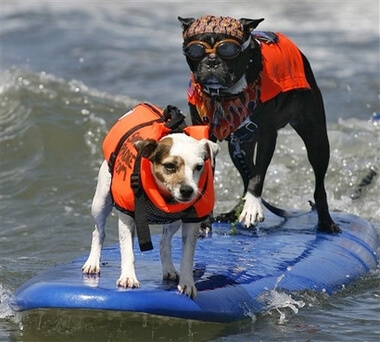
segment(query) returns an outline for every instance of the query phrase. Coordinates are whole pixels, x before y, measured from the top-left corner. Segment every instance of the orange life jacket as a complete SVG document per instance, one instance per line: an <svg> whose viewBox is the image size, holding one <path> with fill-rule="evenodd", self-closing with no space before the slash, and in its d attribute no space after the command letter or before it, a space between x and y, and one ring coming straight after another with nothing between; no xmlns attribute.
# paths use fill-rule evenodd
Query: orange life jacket
<svg viewBox="0 0 380 342"><path fill-rule="evenodd" d="M112 175L111 192L115 207L120 210L132 215L135 211L135 197L131 177L134 172L137 152L133 145L137 141L143 139L153 139L157 141L173 131L166 125L168 121L160 108L146 103L141 103L120 118L110 130L103 142L103 149L104 157L108 161ZM198 186L201 193L190 203L168 203L159 192L151 170L151 162L142 156L138 172L143 190L147 199L146 203L150 223L157 223L169 222L180 219L189 222L204 220L211 212L215 203L212 166L209 159L205 161L204 171L200 178ZM184 128L183 132L196 139L209 138L209 130L207 126L191 126Z"/></svg>
<svg viewBox="0 0 380 342"><path fill-rule="evenodd" d="M263 59L263 70L261 78L260 97L261 102L265 102L271 99L280 93L296 89L310 89L305 73L302 55L299 49L291 40L281 33L276 32L279 41L271 43L261 42L261 51Z"/></svg>
<svg viewBox="0 0 380 342"><path fill-rule="evenodd" d="M196 107L203 123L209 125L214 136L222 141L237 130L240 126L252 113L255 108L258 101L265 102L271 99L280 93L295 89L311 89L305 75L303 61L301 53L294 43L281 33L276 33L277 41L260 40L260 36L253 31L252 34L260 43L260 47L263 60L263 69L258 79L250 84L240 93L235 96L226 98L220 97L212 97L203 90L201 85L195 82L194 75L190 75L190 82L188 90L188 102Z"/></svg>

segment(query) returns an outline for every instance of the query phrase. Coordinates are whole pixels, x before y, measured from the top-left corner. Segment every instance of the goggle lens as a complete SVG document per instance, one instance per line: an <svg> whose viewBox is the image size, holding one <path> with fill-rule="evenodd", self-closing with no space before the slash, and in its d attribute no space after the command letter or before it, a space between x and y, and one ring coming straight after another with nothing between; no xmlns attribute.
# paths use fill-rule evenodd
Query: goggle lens
<svg viewBox="0 0 380 342"><path fill-rule="evenodd" d="M206 48L201 44L191 44L193 45L189 45L185 50L185 55L192 59L199 59L203 58L206 54Z"/></svg>
<svg viewBox="0 0 380 342"><path fill-rule="evenodd" d="M217 54L222 57L229 58L235 57L236 56L240 53L241 49L241 46L235 43L228 42L224 43L223 42L217 46Z"/></svg>

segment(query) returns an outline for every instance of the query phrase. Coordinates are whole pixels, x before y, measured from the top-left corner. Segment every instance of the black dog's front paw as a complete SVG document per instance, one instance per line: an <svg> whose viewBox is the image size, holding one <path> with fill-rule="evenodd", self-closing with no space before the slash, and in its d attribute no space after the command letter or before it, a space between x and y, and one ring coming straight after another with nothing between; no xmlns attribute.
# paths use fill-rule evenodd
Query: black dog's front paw
<svg viewBox="0 0 380 342"><path fill-rule="evenodd" d="M342 231L339 226L332 221L328 221L330 222L319 222L318 225L318 230L322 232L331 233L342 233Z"/></svg>
<svg viewBox="0 0 380 342"><path fill-rule="evenodd" d="M229 211L224 213L219 214L215 219L215 221L220 222L235 223L239 221L239 217L241 214L243 210L245 202L245 199L241 198L240 198L239 202Z"/></svg>
<svg viewBox="0 0 380 342"><path fill-rule="evenodd" d="M237 222L240 215L242 211L245 201L241 199L230 211L223 213L219 214L215 219L216 222L220 222L233 223Z"/></svg>
<svg viewBox="0 0 380 342"><path fill-rule="evenodd" d="M215 219L210 215L208 218L200 223L199 233L199 237L201 237L201 238L206 236L212 232L212 223L215 222Z"/></svg>
<svg viewBox="0 0 380 342"><path fill-rule="evenodd" d="M223 222L232 223L237 221L238 217L237 218L237 213L235 209L232 210L228 212L219 214L215 219L216 222Z"/></svg>

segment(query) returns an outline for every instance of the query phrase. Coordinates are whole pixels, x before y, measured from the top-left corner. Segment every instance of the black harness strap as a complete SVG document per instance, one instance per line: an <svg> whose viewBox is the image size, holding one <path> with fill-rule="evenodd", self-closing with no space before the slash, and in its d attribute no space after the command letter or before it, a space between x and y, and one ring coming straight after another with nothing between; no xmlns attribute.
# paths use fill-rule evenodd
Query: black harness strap
<svg viewBox="0 0 380 342"><path fill-rule="evenodd" d="M244 188L245 193L248 189L248 184L252 174L251 168L246 159L244 150L242 148L242 144L246 142L252 141L257 138L256 134L261 122L265 119L269 112L277 112L281 107L287 98L287 93L283 93L278 95L273 99L265 103L258 102L256 105L247 121L240 127L232 133L228 139L230 155L243 180Z"/></svg>
<svg viewBox="0 0 380 342"><path fill-rule="evenodd" d="M255 131L257 129L258 125L250 120L244 125L233 133L231 135L228 140L229 148L230 155L242 178L244 187L244 193L247 191L250 178L253 176L251 169L248 164L246 158L246 154L241 146L243 142L250 141L254 139Z"/></svg>
<svg viewBox="0 0 380 342"><path fill-rule="evenodd" d="M143 151L141 151L136 158L133 172L131 176L131 186L133 190L135 199L135 220L137 233L140 249L142 251L147 251L153 249L149 227L148 218L148 214L146 208L146 200L145 196L141 182L140 173L141 160Z"/></svg>

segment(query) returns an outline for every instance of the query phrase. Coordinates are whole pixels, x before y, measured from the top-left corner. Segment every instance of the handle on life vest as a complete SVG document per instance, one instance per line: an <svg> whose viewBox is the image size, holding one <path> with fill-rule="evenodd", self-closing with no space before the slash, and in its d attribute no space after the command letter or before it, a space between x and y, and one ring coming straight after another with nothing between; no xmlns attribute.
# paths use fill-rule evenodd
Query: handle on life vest
<svg viewBox="0 0 380 342"><path fill-rule="evenodd" d="M181 132L185 129L187 125L185 121L185 115L183 115L181 111L177 107L170 105L168 105L163 112L164 115L166 120L165 125L167 128L171 129L172 133Z"/></svg>

